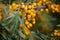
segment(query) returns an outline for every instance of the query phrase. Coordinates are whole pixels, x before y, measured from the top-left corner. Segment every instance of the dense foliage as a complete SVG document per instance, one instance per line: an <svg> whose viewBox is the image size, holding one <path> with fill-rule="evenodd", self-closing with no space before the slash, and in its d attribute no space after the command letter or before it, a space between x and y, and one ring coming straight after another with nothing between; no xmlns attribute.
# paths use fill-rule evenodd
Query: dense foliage
<svg viewBox="0 0 60 40"><path fill-rule="evenodd" d="M0 0L0 40L60 40L60 1L58 0Z"/></svg>

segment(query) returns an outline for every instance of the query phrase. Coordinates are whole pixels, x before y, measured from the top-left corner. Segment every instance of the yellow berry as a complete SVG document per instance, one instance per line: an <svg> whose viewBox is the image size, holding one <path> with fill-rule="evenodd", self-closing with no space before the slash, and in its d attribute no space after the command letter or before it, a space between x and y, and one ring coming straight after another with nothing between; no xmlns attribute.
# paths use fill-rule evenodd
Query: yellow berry
<svg viewBox="0 0 60 40"><path fill-rule="evenodd" d="M18 3L16 6L17 7L19 7Z"/></svg>
<svg viewBox="0 0 60 40"><path fill-rule="evenodd" d="M32 9L34 8L34 5L31 5Z"/></svg>
<svg viewBox="0 0 60 40"><path fill-rule="evenodd" d="M28 8L26 5L24 9L27 10Z"/></svg>
<svg viewBox="0 0 60 40"><path fill-rule="evenodd" d="M28 7L30 10L32 8L30 4Z"/></svg>
<svg viewBox="0 0 60 40"><path fill-rule="evenodd" d="M59 12L59 9L57 8L55 8L55 11Z"/></svg>
<svg viewBox="0 0 60 40"><path fill-rule="evenodd" d="M13 8L11 9L16 9L17 8L16 5L11 7Z"/></svg>
<svg viewBox="0 0 60 40"><path fill-rule="evenodd" d="M43 0L43 2L47 2L47 0Z"/></svg>
<svg viewBox="0 0 60 40"><path fill-rule="evenodd" d="M36 16L36 13L32 12L29 14L34 17Z"/></svg>
<svg viewBox="0 0 60 40"><path fill-rule="evenodd" d="M12 3L12 6L16 6L16 3Z"/></svg>
<svg viewBox="0 0 60 40"><path fill-rule="evenodd" d="M30 13L31 17L34 13L32 12Z"/></svg>
<svg viewBox="0 0 60 40"><path fill-rule="evenodd" d="M19 12L19 15L22 16L22 14L23 13Z"/></svg>
<svg viewBox="0 0 60 40"><path fill-rule="evenodd" d="M26 11L29 13L31 13L31 10Z"/></svg>
<svg viewBox="0 0 60 40"><path fill-rule="evenodd" d="M46 5L46 3L43 3L43 5Z"/></svg>
<svg viewBox="0 0 60 40"><path fill-rule="evenodd" d="M23 4L24 4L24 2L20 3Z"/></svg>
<svg viewBox="0 0 60 40"><path fill-rule="evenodd" d="M45 9L45 11L48 11L48 9Z"/></svg>
<svg viewBox="0 0 60 40"><path fill-rule="evenodd" d="M31 19L31 15L27 15L29 22Z"/></svg>
<svg viewBox="0 0 60 40"><path fill-rule="evenodd" d="M22 24L19 24L20 28L22 28Z"/></svg>
<svg viewBox="0 0 60 40"><path fill-rule="evenodd" d="M30 30L26 27L22 28L24 29L26 35L30 35Z"/></svg>
<svg viewBox="0 0 60 40"><path fill-rule="evenodd" d="M26 20L25 23L27 25L30 23Z"/></svg>
<svg viewBox="0 0 60 40"><path fill-rule="evenodd" d="M33 21L33 25L34 24L37 22Z"/></svg>
<svg viewBox="0 0 60 40"><path fill-rule="evenodd" d="M27 11L29 10L25 10L25 13L29 12Z"/></svg>
<svg viewBox="0 0 60 40"><path fill-rule="evenodd" d="M34 6L36 6L36 3L33 3Z"/></svg>
<svg viewBox="0 0 60 40"><path fill-rule="evenodd" d="M51 8L54 9L54 5L52 3Z"/></svg>
<svg viewBox="0 0 60 40"><path fill-rule="evenodd" d="M31 19L31 15L27 15L29 19L30 17Z"/></svg>
<svg viewBox="0 0 60 40"><path fill-rule="evenodd" d="M57 36L57 33L54 33L54 36Z"/></svg>
<svg viewBox="0 0 60 40"><path fill-rule="evenodd" d="M47 9L44 10L48 13L49 13L49 10Z"/></svg>
<svg viewBox="0 0 60 40"><path fill-rule="evenodd" d="M25 7L24 3L23 5L21 5L22 8L26 8Z"/></svg>
<svg viewBox="0 0 60 40"><path fill-rule="evenodd" d="M27 26L30 30L30 26L28 25Z"/></svg>
<svg viewBox="0 0 60 40"><path fill-rule="evenodd" d="M42 4L42 1L40 1L36 4L39 6L43 5Z"/></svg>
<svg viewBox="0 0 60 40"><path fill-rule="evenodd" d="M12 9L14 8L10 5L9 8Z"/></svg>
<svg viewBox="0 0 60 40"><path fill-rule="evenodd" d="M31 27L32 27L32 24L31 23L27 24Z"/></svg>
<svg viewBox="0 0 60 40"><path fill-rule="evenodd" d="M26 19L26 17L23 18Z"/></svg>
<svg viewBox="0 0 60 40"><path fill-rule="evenodd" d="M40 9L40 11L44 11L44 9Z"/></svg>
<svg viewBox="0 0 60 40"><path fill-rule="evenodd" d="M42 2L43 1L39 1L40 5Z"/></svg>
<svg viewBox="0 0 60 40"><path fill-rule="evenodd" d="M55 33L59 32L57 31L59 30L54 30Z"/></svg>
<svg viewBox="0 0 60 40"><path fill-rule="evenodd" d="M38 3L36 4L39 6L42 4Z"/></svg>
<svg viewBox="0 0 60 40"><path fill-rule="evenodd" d="M32 16L36 17L34 16L36 16L35 12Z"/></svg>
<svg viewBox="0 0 60 40"><path fill-rule="evenodd" d="M55 10L52 10L53 13L55 13Z"/></svg>

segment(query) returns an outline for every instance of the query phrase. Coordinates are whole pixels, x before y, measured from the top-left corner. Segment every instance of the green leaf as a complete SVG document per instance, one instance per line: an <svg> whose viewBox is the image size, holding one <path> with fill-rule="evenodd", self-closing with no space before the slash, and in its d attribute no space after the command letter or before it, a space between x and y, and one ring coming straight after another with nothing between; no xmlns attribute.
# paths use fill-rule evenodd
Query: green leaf
<svg viewBox="0 0 60 40"><path fill-rule="evenodd" d="M5 9L6 11L5 7L2 11L3 19L3 21L6 17L6 14Z"/></svg>
<svg viewBox="0 0 60 40"><path fill-rule="evenodd" d="M41 33L40 34L41 38L45 40L49 40L47 38L49 37Z"/></svg>
<svg viewBox="0 0 60 40"><path fill-rule="evenodd" d="M55 3L56 1L57 0L52 0L52 3Z"/></svg>
<svg viewBox="0 0 60 40"><path fill-rule="evenodd" d="M6 35L2 33L0 33L0 34L5 40L6 36Z"/></svg>
<svg viewBox="0 0 60 40"><path fill-rule="evenodd" d="M21 17L19 17L19 21L23 26L24 27L25 26L24 21L24 13L21 14L23 14L21 19Z"/></svg>
<svg viewBox="0 0 60 40"><path fill-rule="evenodd" d="M1 24L5 29L6 30L9 32L11 31L9 29L8 26L5 25L7 24L2 23Z"/></svg>
<svg viewBox="0 0 60 40"><path fill-rule="evenodd" d="M57 24L59 25L55 25L58 27L60 27L60 24Z"/></svg>
<svg viewBox="0 0 60 40"><path fill-rule="evenodd" d="M18 25L18 17L17 12L14 18L14 20L12 20L13 23L10 30L12 31L16 30L16 29Z"/></svg>

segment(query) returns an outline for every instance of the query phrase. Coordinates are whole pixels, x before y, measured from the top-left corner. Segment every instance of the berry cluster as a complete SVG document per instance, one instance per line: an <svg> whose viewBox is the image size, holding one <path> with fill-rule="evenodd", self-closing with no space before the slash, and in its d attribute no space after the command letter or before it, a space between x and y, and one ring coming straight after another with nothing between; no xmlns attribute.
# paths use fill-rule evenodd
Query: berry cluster
<svg viewBox="0 0 60 40"><path fill-rule="evenodd" d="M0 8L0 20L2 20L2 8Z"/></svg>
<svg viewBox="0 0 60 40"><path fill-rule="evenodd" d="M60 36L60 30L54 30L54 35L56 36Z"/></svg>
<svg viewBox="0 0 60 40"><path fill-rule="evenodd" d="M49 0L36 0L36 1L30 4L27 2L26 3L22 2L18 4L13 2L12 5L9 6L10 10L11 9L15 11L18 7L20 9L19 12L19 16L22 16L24 12L24 21L25 27L23 28L28 36L29 33L30 35L30 31L29 30L33 25L34 24L36 23L36 19L35 19L37 14L41 14L43 13L41 12L46 11L46 13L49 13L50 8L51 9L53 13L54 12L57 11L55 12L60 12L60 5L55 4L51 4L53 3ZM40 15L40 20L43 22L46 20L42 15ZM22 24L20 22L19 26L22 27ZM46 8L44 8L44 6L49 6ZM36 11L38 8L38 12ZM1 16L0 18L1 20ZM41 6L42 6L42 7L41 8ZM36 7L37 7L37 8L36 9Z"/></svg>

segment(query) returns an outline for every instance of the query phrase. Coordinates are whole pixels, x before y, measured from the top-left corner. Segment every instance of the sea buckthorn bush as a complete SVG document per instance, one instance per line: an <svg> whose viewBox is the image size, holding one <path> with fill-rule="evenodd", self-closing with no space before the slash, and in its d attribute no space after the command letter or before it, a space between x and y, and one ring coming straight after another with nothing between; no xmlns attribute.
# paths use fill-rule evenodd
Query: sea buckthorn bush
<svg viewBox="0 0 60 40"><path fill-rule="evenodd" d="M60 18L59 20L60 16L59 17L60 14L60 4L58 3L59 4L54 3L58 0L5 0L5 3L4 0L1 0L0 5L0 40L60 40L59 36L60 38Z"/></svg>

